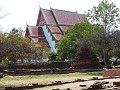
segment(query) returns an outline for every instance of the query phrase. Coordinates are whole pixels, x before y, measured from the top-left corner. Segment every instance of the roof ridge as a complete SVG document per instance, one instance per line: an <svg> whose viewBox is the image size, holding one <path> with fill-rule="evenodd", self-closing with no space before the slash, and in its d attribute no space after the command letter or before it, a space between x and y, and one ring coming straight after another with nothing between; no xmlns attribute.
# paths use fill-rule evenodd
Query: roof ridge
<svg viewBox="0 0 120 90"><path fill-rule="evenodd" d="M67 12L74 13L76 13L76 10L75 12L73 11L65 10L59 9L49 8L51 9L39 8L42 10L48 10L49 11L54 10ZM83 15L85 14L81 14L77 13L79 15Z"/></svg>
<svg viewBox="0 0 120 90"><path fill-rule="evenodd" d="M50 11L50 9L45 9L41 8L41 10L46 10Z"/></svg>
<svg viewBox="0 0 120 90"><path fill-rule="evenodd" d="M43 10L48 10L49 11L54 10L67 12L74 13L76 13L76 10L75 12L66 10L56 9L52 8L48 9L40 8Z"/></svg>
<svg viewBox="0 0 120 90"><path fill-rule="evenodd" d="M77 16L80 21L81 21L79 15L77 11L76 12Z"/></svg>
<svg viewBox="0 0 120 90"><path fill-rule="evenodd" d="M71 11L58 9L54 9L52 8L51 10L63 11L65 12L76 13L76 10L75 12Z"/></svg>
<svg viewBox="0 0 120 90"><path fill-rule="evenodd" d="M80 15L86 15L84 14L77 14Z"/></svg>

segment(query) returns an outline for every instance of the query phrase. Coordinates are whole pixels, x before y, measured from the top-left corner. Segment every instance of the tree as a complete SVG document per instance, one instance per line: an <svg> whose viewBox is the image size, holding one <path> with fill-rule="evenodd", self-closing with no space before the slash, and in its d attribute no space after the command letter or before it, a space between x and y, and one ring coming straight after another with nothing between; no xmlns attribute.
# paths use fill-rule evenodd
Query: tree
<svg viewBox="0 0 120 90"><path fill-rule="evenodd" d="M2 57L0 58L8 59L10 61L14 62L18 59L20 59L24 57L24 59L26 55L29 55L26 53L30 53L31 52L31 48L30 43L27 39L22 37L22 35L17 34L17 32L18 30L14 28L13 28L11 32L9 34L5 34L2 42L2 39L1 41L3 45L1 48L2 52L1 51L2 55L1 53ZM2 53L3 51L4 53L5 54Z"/></svg>
<svg viewBox="0 0 120 90"><path fill-rule="evenodd" d="M120 31L118 30L112 33L113 38L114 36L113 41L113 45L112 43L113 48L112 53L116 58L116 61L115 59L113 66L114 64L114 68L116 66L117 62L120 57Z"/></svg>
<svg viewBox="0 0 120 90"><path fill-rule="evenodd" d="M56 61L57 59L57 55L58 57L57 53L53 52L50 52L48 57L50 61Z"/></svg>
<svg viewBox="0 0 120 90"><path fill-rule="evenodd" d="M90 22L96 24L96 23L103 26L103 30L106 32L108 32L112 30L115 30L117 28L118 24L119 21L120 23L120 20L119 15L120 17L119 12L119 8L117 8L115 4L113 2L111 3L107 2L109 1L103 0L102 3L101 1L97 7L93 7L91 11L89 10L88 9L87 16L89 21L92 21Z"/></svg>
<svg viewBox="0 0 120 90"><path fill-rule="evenodd" d="M108 1L104 0L102 2L101 1L97 7L93 7L92 10L88 10L87 15L89 21L94 24L98 24L102 26L102 31L94 34L91 41L93 42L94 47L101 49L104 57L105 63L106 61L107 68L112 68L110 63L109 56L110 51L113 49L111 45L112 45L113 41L112 39L115 38L112 35L113 32L115 32L113 31L117 29L118 25L118 24L120 21L119 9L118 9L114 3L109 3Z"/></svg>
<svg viewBox="0 0 120 90"><path fill-rule="evenodd" d="M5 59L9 60L10 61L15 62L19 59L29 58L40 57L41 57L41 54L38 55L36 52L36 48L34 44L30 42L30 40L24 37L20 34L18 29L13 28L11 32L8 34L2 34L1 32L0 37L0 58L4 60Z"/></svg>
<svg viewBox="0 0 120 90"><path fill-rule="evenodd" d="M57 43L58 54L60 58L61 57L63 59L71 60L75 59L76 47L77 45L82 39L87 40L89 36L90 37L92 35L95 29L95 26L90 24L91 23L86 22L82 22L75 25L76 26L71 26L65 33L63 37L60 41L60 42Z"/></svg>

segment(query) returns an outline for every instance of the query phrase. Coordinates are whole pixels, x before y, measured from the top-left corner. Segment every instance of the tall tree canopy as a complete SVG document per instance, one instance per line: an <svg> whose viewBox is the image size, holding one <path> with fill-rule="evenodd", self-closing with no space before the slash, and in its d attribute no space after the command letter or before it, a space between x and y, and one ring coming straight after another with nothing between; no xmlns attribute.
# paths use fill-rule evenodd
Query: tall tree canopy
<svg viewBox="0 0 120 90"><path fill-rule="evenodd" d="M109 32L107 31L115 30L118 26L119 21L120 23L120 19L119 8L117 8L115 4L113 2L111 3L107 2L109 1L103 0L102 3L101 1L97 7L94 6L91 10L88 10L87 15L89 21L91 21L91 23L102 25L104 29L104 31Z"/></svg>
<svg viewBox="0 0 120 90"><path fill-rule="evenodd" d="M19 30L20 29L16 29L14 27L10 33L1 33L0 36L0 59L5 60L6 60L6 59L10 61L15 62L19 59L28 58L32 58L36 57L35 58L39 56L40 58L41 56L41 54L37 55L36 50L36 48L34 44L30 42L30 40L24 37L21 34Z"/></svg>
<svg viewBox="0 0 120 90"><path fill-rule="evenodd" d="M79 43L84 37L84 40L87 40L89 36L90 37L92 35L95 29L95 26L90 24L91 23L85 22L81 22L83 23L79 23L74 26L71 26L65 33L63 37L60 41L60 42L57 43L58 54L61 58L70 60L75 58L76 48L77 43Z"/></svg>
<svg viewBox="0 0 120 90"><path fill-rule="evenodd" d="M118 27L118 23L120 22L120 17L119 10L114 3L109 3L108 1L104 0L102 2L101 1L97 7L93 7L92 10L88 10L87 15L89 21L94 24L98 24L102 26L102 31L100 32L95 33L92 38L91 41L93 43L94 47L99 49L104 54L102 54L106 63L107 67L110 68L111 68L111 65L109 59L109 54L112 49L113 51L113 48L115 48L113 44L114 42L114 38L115 36L113 34ZM119 42L118 40L117 42Z"/></svg>

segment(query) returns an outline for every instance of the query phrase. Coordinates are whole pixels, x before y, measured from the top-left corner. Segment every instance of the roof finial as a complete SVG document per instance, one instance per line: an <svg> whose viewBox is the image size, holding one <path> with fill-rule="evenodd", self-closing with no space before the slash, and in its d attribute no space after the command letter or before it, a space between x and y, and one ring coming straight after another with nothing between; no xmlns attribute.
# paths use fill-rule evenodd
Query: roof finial
<svg viewBox="0 0 120 90"><path fill-rule="evenodd" d="M38 4L40 10L41 8L41 7L39 3Z"/></svg>
<svg viewBox="0 0 120 90"><path fill-rule="evenodd" d="M74 11L77 13L78 13L78 10Z"/></svg>
<svg viewBox="0 0 120 90"><path fill-rule="evenodd" d="M52 8L51 7L51 3L49 3L50 11Z"/></svg>
<svg viewBox="0 0 120 90"><path fill-rule="evenodd" d="M28 26L27 21L26 22L26 26Z"/></svg>

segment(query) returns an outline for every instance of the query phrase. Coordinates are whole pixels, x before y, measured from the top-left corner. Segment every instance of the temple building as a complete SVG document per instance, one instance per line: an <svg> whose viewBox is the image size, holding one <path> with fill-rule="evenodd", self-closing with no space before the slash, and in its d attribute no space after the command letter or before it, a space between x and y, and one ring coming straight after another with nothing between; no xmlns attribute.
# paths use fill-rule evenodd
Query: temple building
<svg viewBox="0 0 120 90"><path fill-rule="evenodd" d="M50 10L40 8L39 12L36 26L33 26L27 25L26 30L25 36L29 38L34 42L39 46L40 43L46 43L46 44L50 50L50 51L55 52L56 52L56 42L59 42L62 37L63 36L65 31L67 30L69 26L72 26L76 24L77 23L84 22L85 20L85 16L82 14L78 14L77 12L73 12L61 10L54 9L50 8Z"/></svg>

